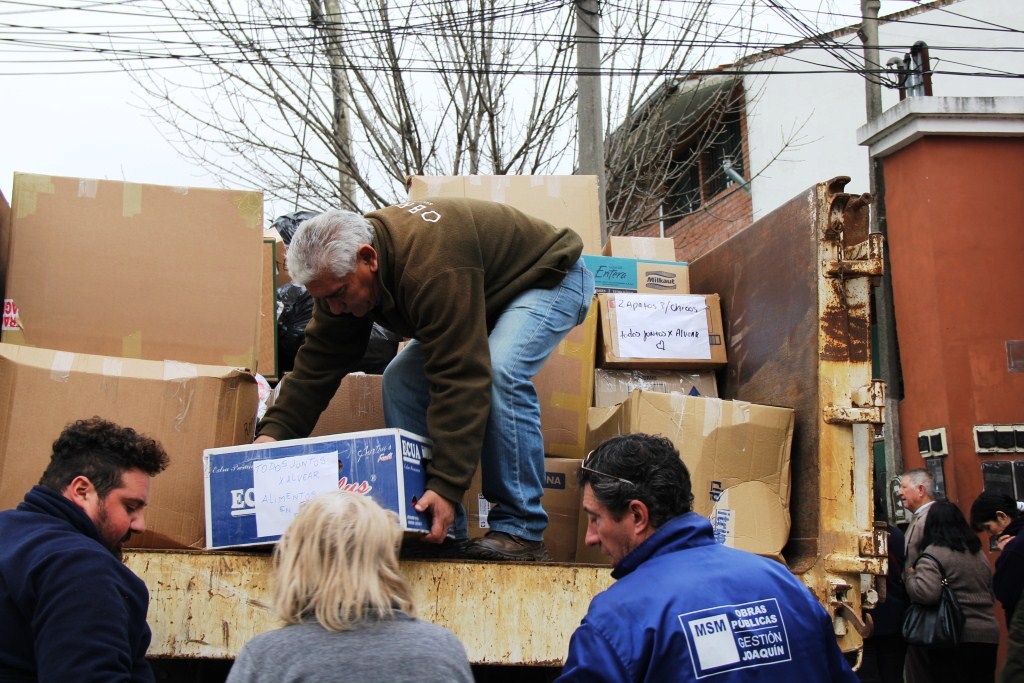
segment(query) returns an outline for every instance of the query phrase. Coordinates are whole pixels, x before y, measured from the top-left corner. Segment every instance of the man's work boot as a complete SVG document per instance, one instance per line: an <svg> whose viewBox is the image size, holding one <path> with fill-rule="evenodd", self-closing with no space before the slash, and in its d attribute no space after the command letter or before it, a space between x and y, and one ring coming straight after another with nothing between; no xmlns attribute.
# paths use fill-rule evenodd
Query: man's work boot
<svg viewBox="0 0 1024 683"><path fill-rule="evenodd" d="M548 561L548 554L543 541L530 541L501 531L490 531L482 538L471 540L465 549L465 558L472 559L498 561Z"/></svg>
<svg viewBox="0 0 1024 683"><path fill-rule="evenodd" d="M454 560L467 558L465 552L469 539L457 539L447 536L442 543L438 544L418 540L408 540L401 545L399 557L403 559L443 559Z"/></svg>

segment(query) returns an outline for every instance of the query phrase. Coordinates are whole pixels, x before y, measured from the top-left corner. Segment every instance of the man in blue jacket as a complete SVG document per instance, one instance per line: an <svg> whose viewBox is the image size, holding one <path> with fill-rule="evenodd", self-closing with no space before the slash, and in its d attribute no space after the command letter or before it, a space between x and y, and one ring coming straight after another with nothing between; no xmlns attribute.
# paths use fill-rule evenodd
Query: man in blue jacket
<svg viewBox="0 0 1024 683"><path fill-rule="evenodd" d="M98 417L69 424L54 443L51 459L37 486L33 487L16 509L0 513L0 680L51 682L152 682L155 678L145 656L152 635L146 621L149 595L145 583L120 562L121 545L133 534L144 530L143 511L149 497L150 479L167 467L168 457L158 442Z"/></svg>
<svg viewBox="0 0 1024 683"><path fill-rule="evenodd" d="M818 682L857 680L838 647L828 615L809 590L780 563L715 543L709 520L691 511L693 499L689 474L672 442L661 436L632 434L609 438L582 463L579 480L584 489L583 506L588 517L587 544L598 545L612 558L616 583L593 599L589 611L572 637L568 657L558 682L693 681L706 680L722 683L742 681Z"/></svg>

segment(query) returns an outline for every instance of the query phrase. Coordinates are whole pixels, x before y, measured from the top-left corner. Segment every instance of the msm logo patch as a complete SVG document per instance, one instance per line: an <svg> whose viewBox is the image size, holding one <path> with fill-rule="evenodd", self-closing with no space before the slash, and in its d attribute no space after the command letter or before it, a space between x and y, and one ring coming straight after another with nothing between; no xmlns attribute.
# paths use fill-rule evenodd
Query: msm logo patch
<svg viewBox="0 0 1024 683"><path fill-rule="evenodd" d="M785 625L777 600L775 598L735 605L725 605L678 615L688 643L695 675L698 679L740 669L765 666L791 660L792 656Z"/></svg>

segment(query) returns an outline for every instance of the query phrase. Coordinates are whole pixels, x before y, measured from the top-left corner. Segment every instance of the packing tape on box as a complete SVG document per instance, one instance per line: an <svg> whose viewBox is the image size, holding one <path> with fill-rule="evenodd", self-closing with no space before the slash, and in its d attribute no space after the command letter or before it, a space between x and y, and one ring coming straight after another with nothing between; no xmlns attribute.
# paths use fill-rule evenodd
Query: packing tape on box
<svg viewBox="0 0 1024 683"><path fill-rule="evenodd" d="M241 217L246 228L263 231L263 196L262 192L257 191L243 192L242 196L238 198L237 203L240 219Z"/></svg>
<svg viewBox="0 0 1024 683"><path fill-rule="evenodd" d="M122 186L122 215L127 218L131 218L142 213L142 184L126 182Z"/></svg>
<svg viewBox="0 0 1024 683"><path fill-rule="evenodd" d="M77 196L86 198L93 199L97 196L98 186L98 181L91 179L78 179L78 187Z"/></svg>
<svg viewBox="0 0 1024 683"><path fill-rule="evenodd" d="M68 382L75 357L75 353L60 351L56 351L54 355L50 370L50 379L59 382Z"/></svg>
<svg viewBox="0 0 1024 683"><path fill-rule="evenodd" d="M197 367L191 364L178 361L172 361L168 360L163 362L163 379L166 381L186 381L194 379L198 377Z"/></svg>
<svg viewBox="0 0 1024 683"><path fill-rule="evenodd" d="M122 337L122 351L121 356L127 358L142 359L142 330L137 330Z"/></svg>
<svg viewBox="0 0 1024 683"><path fill-rule="evenodd" d="M104 357L102 364L102 372L103 376L108 377L120 378L123 374L123 362L121 358L108 357Z"/></svg>
<svg viewBox="0 0 1024 683"><path fill-rule="evenodd" d="M16 174L12 199L12 209L16 218L22 218L34 214L37 208L38 194L55 194L55 187L50 176L30 174Z"/></svg>

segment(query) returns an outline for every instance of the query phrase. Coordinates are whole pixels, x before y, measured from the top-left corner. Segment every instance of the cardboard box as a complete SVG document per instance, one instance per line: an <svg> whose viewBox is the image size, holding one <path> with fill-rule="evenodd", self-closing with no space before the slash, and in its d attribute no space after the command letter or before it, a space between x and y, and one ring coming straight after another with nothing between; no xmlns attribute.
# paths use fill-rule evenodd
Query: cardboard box
<svg viewBox="0 0 1024 683"><path fill-rule="evenodd" d="M610 236L603 247L602 254L606 256L624 257L626 258L676 262L675 248L673 239L660 237L622 236Z"/></svg>
<svg viewBox="0 0 1024 683"><path fill-rule="evenodd" d="M595 370L595 407L613 406L625 400L633 390L642 390L662 393L679 392L690 395L717 398L718 394L715 373L711 371L665 370L635 370L599 368Z"/></svg>
<svg viewBox="0 0 1024 683"><path fill-rule="evenodd" d="M382 398L382 376L361 373L350 373L343 378L338 391L320 417L310 435L311 437L381 429L385 428Z"/></svg>
<svg viewBox="0 0 1024 683"><path fill-rule="evenodd" d="M656 369L713 369L725 366L727 359L719 299L716 295L598 294L602 329L598 365L603 368Z"/></svg>
<svg viewBox="0 0 1024 683"><path fill-rule="evenodd" d="M546 458L544 489L542 505L549 517L549 524L543 537L551 561L571 563L575 561L578 522L581 495L576 476L581 460L568 458ZM468 531L470 538L482 537L488 529L487 518L492 505L482 494L482 477L479 467L463 501L467 516Z"/></svg>
<svg viewBox="0 0 1024 683"><path fill-rule="evenodd" d="M52 443L69 422L98 415L123 426L129 426L160 441L171 459L168 468L152 480L150 500L146 510L147 532L133 538L132 546L160 548L204 548L202 451L206 448L252 442L257 402L257 384L252 374L237 368L115 358L0 344L0 510L15 506L40 477L52 455Z"/></svg>
<svg viewBox="0 0 1024 683"><path fill-rule="evenodd" d="M269 380L278 380L277 337L277 302L275 269L276 271L276 242L272 239L263 239L262 275L260 297L260 318L257 372Z"/></svg>
<svg viewBox="0 0 1024 683"><path fill-rule="evenodd" d="M395 512L404 530L425 533L431 528L428 515L416 512L412 505L424 493L426 477L422 460L430 459L431 441L403 430L387 429L346 434L204 450L203 455L207 547L211 549L265 545L278 540L303 503L319 494L338 489L354 491L371 497L382 506Z"/></svg>
<svg viewBox="0 0 1024 683"><path fill-rule="evenodd" d="M0 192L0 302L4 303L4 312L5 318L7 313L6 299L5 295L11 235L10 232L10 207L1 190Z"/></svg>
<svg viewBox="0 0 1024 683"><path fill-rule="evenodd" d="M260 307L262 196L260 192L172 187L16 173L13 183L10 260L6 295L16 313L5 321L1 339L5 343L116 357L242 367L255 370Z"/></svg>
<svg viewBox="0 0 1024 683"><path fill-rule="evenodd" d="M592 403L598 315L596 300L583 323L572 330L562 341L533 379L539 399L541 411L541 425L546 455L570 458L582 458L585 454L587 410Z"/></svg>
<svg viewBox="0 0 1024 683"><path fill-rule="evenodd" d="M292 281L288 273L285 262L287 250L286 244L277 229L272 227L265 228L263 232L265 240L273 240L275 243L275 275L277 288Z"/></svg>
<svg viewBox="0 0 1024 683"><path fill-rule="evenodd" d="M433 196L450 196L474 198L504 203L532 216L545 220L557 227L570 227L583 238L585 254L599 254L601 250L601 233L597 176L584 175L560 176L518 176L514 175L474 176L410 176L407 180L410 199L420 199Z"/></svg>
<svg viewBox="0 0 1024 683"><path fill-rule="evenodd" d="M787 541L790 527L789 504L794 413L792 409L673 393L667 394L642 391L632 392L627 400L614 409L595 409L594 418L588 440L588 448L595 448L608 437L619 434L634 433L661 434L674 442L690 472L694 497L694 511L712 519L719 542L760 554L776 556ZM581 513L581 529L585 529L586 519ZM578 550L578 557L588 557L587 552Z"/></svg>
<svg viewBox="0 0 1024 683"><path fill-rule="evenodd" d="M607 256L594 256L588 255L585 260L588 268L595 275L595 291L600 292L640 292L678 294L690 294L688 264L681 262L656 261Z"/></svg>

